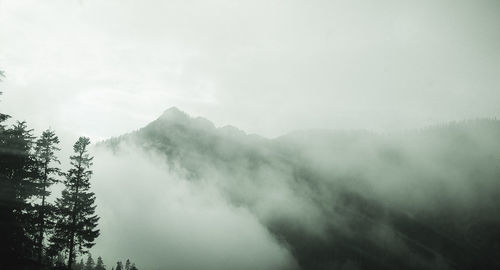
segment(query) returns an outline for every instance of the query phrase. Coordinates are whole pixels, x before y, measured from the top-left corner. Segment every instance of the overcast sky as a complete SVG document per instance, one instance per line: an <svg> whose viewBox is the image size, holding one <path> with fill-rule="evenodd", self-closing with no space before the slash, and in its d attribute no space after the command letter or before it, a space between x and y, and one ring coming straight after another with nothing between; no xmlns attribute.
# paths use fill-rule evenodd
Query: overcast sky
<svg viewBox="0 0 500 270"><path fill-rule="evenodd" d="M166 109L175 106L194 116L202 116L211 120L218 126L230 124L249 132L273 137L295 129L314 128L388 130L414 128L445 121L481 117L499 117L500 110L500 1L414 1L356 0L352 1L260 0L245 1L149 0L0 0L0 68L8 75L0 86L4 93L0 102L1 110L19 119L24 119L38 131L50 126L63 135L72 138L81 135L91 136L95 140L117 135L139 128L158 117Z"/></svg>

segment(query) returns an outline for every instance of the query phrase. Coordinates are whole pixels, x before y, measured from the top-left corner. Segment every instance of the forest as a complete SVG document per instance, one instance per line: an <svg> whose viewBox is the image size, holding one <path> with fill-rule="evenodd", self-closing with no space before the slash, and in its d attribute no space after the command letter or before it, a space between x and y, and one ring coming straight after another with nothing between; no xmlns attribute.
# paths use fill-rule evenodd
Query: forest
<svg viewBox="0 0 500 270"><path fill-rule="evenodd" d="M87 254L100 233L98 227L99 218L95 213L95 195L89 183L92 173L93 158L88 152L88 148L91 143L88 137L80 137L73 145L74 154L69 157L71 168L64 172L58 167L61 163L58 157L59 137L49 128L36 137L25 121L18 121L10 125L5 124L11 116L0 112L0 269L55 269L102 270L106 268L100 256L95 264L90 253L84 265L82 255ZM114 269L122 269L133 270L138 268L127 259L125 266L119 261ZM59 196L52 199L52 186L57 183L62 184L64 188ZM4 72L0 70L0 77L4 77ZM76 258L82 258L79 263Z"/></svg>

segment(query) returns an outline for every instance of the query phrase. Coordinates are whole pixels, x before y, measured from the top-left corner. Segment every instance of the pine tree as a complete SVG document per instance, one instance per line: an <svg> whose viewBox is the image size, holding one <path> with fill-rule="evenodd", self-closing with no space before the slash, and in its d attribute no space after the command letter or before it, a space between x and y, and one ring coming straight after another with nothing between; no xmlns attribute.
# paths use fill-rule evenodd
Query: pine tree
<svg viewBox="0 0 500 270"><path fill-rule="evenodd" d="M132 263L130 270L138 270L138 269L135 264L136 263Z"/></svg>
<svg viewBox="0 0 500 270"><path fill-rule="evenodd" d="M106 270L106 266L105 266L101 257L100 255L97 260L96 267L95 265L95 270Z"/></svg>
<svg viewBox="0 0 500 270"><path fill-rule="evenodd" d="M94 270L95 264L95 263L90 253L88 255L87 261L85 265L84 270Z"/></svg>
<svg viewBox="0 0 500 270"><path fill-rule="evenodd" d="M123 270L123 265L121 261L118 261L116 266L115 270Z"/></svg>
<svg viewBox="0 0 500 270"><path fill-rule="evenodd" d="M35 151L35 155L38 177L37 181L38 191L37 197L41 200L40 204L35 207L37 218L37 233L36 231L37 256L38 262L42 263L43 248L44 236L47 230L51 228L55 212L54 206L46 201L46 199L50 194L49 187L58 181L53 177L61 174L60 169L52 165L53 163L60 164L60 162L56 156L56 151L60 150L57 146L59 139L52 130L46 130L36 142Z"/></svg>
<svg viewBox="0 0 500 270"><path fill-rule="evenodd" d="M27 200L34 194L34 188L32 184L34 160L32 153L33 140L32 131L28 129L25 122L18 122L10 128L5 128L5 126L0 126L0 234L0 253L4 259L0 261L0 268L14 268L32 257L32 243L26 232L30 230L31 223L26 213L31 211L30 206Z"/></svg>
<svg viewBox="0 0 500 270"><path fill-rule="evenodd" d="M99 230L96 229L99 218L95 213L95 197L94 193L90 191L90 178L92 174L90 168L93 158L89 155L87 147L90 143L89 139L85 137L80 137L74 145L74 149L75 155L70 157L72 168L67 171L65 183L65 188L62 193L62 197L56 200L56 205L58 218L51 241L52 247L56 250L64 250L68 252L68 269L71 269L72 264L77 253L84 253L95 244L94 241L99 235Z"/></svg>
<svg viewBox="0 0 500 270"><path fill-rule="evenodd" d="M130 270L131 264L130 265L130 261L131 260L127 259L125 265L125 270Z"/></svg>

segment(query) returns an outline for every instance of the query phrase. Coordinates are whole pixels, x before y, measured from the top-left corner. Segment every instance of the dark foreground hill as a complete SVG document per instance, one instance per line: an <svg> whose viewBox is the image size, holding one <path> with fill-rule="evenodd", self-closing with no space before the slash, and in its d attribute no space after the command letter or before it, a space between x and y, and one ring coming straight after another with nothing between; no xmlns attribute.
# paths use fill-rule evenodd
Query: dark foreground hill
<svg viewBox="0 0 500 270"><path fill-rule="evenodd" d="M479 120L451 123L422 130L383 135L362 131L338 131L316 130L295 132L275 139L269 139L247 134L233 127L216 128L210 121L202 118L193 118L173 107L142 129L104 142L99 146L108 148L118 155L123 147L130 145L164 156L171 171L182 170L186 181L206 181L218 189L231 204L248 209L293 256L300 269L500 269L500 120Z"/></svg>

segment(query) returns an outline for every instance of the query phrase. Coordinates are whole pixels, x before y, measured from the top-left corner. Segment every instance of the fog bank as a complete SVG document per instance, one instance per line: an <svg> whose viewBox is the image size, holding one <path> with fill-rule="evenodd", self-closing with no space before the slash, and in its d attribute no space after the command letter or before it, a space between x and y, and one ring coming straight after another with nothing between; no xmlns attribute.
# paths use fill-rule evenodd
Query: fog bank
<svg viewBox="0 0 500 270"><path fill-rule="evenodd" d="M100 223L101 235L92 251L95 256L99 255L106 259L110 268L118 260L132 259L142 269L260 269L264 270L279 269L293 269L294 261L285 247L278 244L270 235L264 226L244 207L235 207L224 200L216 189L201 182L188 182L178 170L169 170L163 158L157 155L146 154L136 148L131 148L117 156L102 150L95 152L95 175L92 180L97 199L98 213L101 217Z"/></svg>

